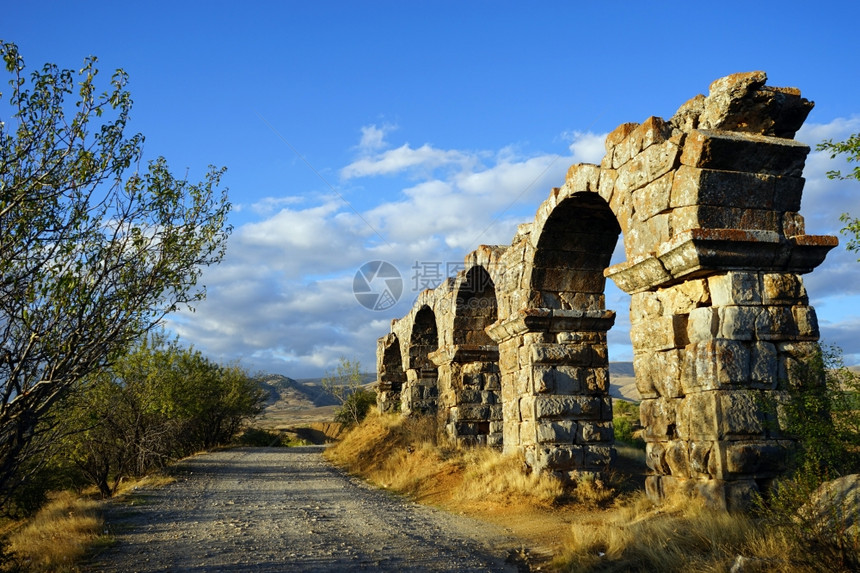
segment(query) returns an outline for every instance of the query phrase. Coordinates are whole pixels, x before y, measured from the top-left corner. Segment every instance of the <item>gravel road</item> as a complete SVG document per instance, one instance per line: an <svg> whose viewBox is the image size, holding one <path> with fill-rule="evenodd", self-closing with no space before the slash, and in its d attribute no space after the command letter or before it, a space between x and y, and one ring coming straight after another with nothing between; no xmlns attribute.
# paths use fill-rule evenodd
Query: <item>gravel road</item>
<svg viewBox="0 0 860 573"><path fill-rule="evenodd" d="M518 571L517 566L505 561L510 551L523 545L498 527L417 504L375 488L332 467L322 458L322 445L285 448L243 448L204 454L183 461L176 471L177 481L163 488L140 490L129 500L108 506L105 524L118 540L116 545L94 557L85 570L112 572L188 571L253 571L257 572L320 571Z"/></svg>

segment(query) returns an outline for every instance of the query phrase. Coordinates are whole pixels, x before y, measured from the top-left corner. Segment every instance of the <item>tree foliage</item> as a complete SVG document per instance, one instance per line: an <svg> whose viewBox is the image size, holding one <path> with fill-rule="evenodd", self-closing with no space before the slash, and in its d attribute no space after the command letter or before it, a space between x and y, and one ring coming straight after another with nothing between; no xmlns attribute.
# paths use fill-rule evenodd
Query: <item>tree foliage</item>
<svg viewBox="0 0 860 573"><path fill-rule="evenodd" d="M363 420L371 408L376 402L376 393L363 388L363 379L360 362L341 358L339 363L334 372L326 376L322 382L323 389L333 396L340 402L341 406L335 416L335 420L347 426L358 424Z"/></svg>
<svg viewBox="0 0 860 573"><path fill-rule="evenodd" d="M833 348L825 348L807 359L794 364L790 378L786 383L786 400L768 405L775 428L797 438L797 448L790 460L790 472L774 482L765 499L759 499L759 509L768 526L775 526L813 554L822 570L856 570L860 564L860 540L856 535L845 537L848 527L854 523L855 513L846 514L842 505L846 498L837 496L832 499L823 498L817 494L824 483L840 477L860 472L860 375L844 366L840 350ZM825 519L809 503L817 498L817 507L829 518Z"/></svg>
<svg viewBox="0 0 860 573"><path fill-rule="evenodd" d="M68 400L64 408L66 435L54 459L60 467L67 460L91 483L98 486L103 495L111 495L121 477L141 476L174 460L214 446L227 443L238 431L242 421L259 413L264 396L258 384L237 365L225 366L214 363L192 348L185 348L156 332L108 369L94 374L90 383Z"/></svg>
<svg viewBox="0 0 860 573"><path fill-rule="evenodd" d="M844 174L839 170L833 170L826 172L829 179L854 179L860 181L860 134L854 134L844 141L836 142L829 139L815 146L818 151L824 151L830 154L831 160L843 154L848 162L856 164L850 172ZM853 217L847 213L842 213L841 220L846 226L840 231L850 239L846 247L849 251L860 252L860 219Z"/></svg>
<svg viewBox="0 0 860 573"><path fill-rule="evenodd" d="M121 69L113 74L104 92L97 87L96 57L88 57L78 72L49 64L28 74L16 45L0 41L0 54L8 72L10 89L0 95L0 498L27 478L20 461L37 459L58 436L56 404L81 381L110 363L171 311L202 299L205 289L197 283L203 267L220 261L230 229L225 220L230 206L219 182L224 170L210 166L203 180L197 183L172 176L163 157L142 166L143 135L124 136L133 100L126 88L128 77Z"/></svg>

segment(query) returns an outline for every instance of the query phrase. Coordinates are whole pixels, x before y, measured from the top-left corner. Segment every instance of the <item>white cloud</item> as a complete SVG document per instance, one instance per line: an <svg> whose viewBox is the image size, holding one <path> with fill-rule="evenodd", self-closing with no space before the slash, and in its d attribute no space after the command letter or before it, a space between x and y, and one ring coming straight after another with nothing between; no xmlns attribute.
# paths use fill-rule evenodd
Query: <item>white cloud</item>
<svg viewBox="0 0 860 573"><path fill-rule="evenodd" d="M371 153L387 147L387 142L384 140L387 134L397 129L396 125L388 124L384 124L381 126L373 125L363 126L361 129L362 136L358 147L361 153Z"/></svg>
<svg viewBox="0 0 860 573"><path fill-rule="evenodd" d="M363 157L348 165L341 170L341 179L348 180L354 178L381 175L391 175L407 170L419 168L429 171L443 166L460 164L468 160L468 156L456 150L441 150L425 144L418 148L413 148L407 143L398 148L388 150L373 156Z"/></svg>
<svg viewBox="0 0 860 573"><path fill-rule="evenodd" d="M286 197L267 197L250 205L250 209L255 213L259 215L265 215L273 212L287 205L295 205L303 202L305 198L293 196L288 196ZM245 206L238 206L234 209L243 210Z"/></svg>
<svg viewBox="0 0 860 573"><path fill-rule="evenodd" d="M563 136L572 140L569 146L573 159L573 163L588 163L599 164L606 153L605 146L606 133L600 134L595 134L591 132L571 131Z"/></svg>

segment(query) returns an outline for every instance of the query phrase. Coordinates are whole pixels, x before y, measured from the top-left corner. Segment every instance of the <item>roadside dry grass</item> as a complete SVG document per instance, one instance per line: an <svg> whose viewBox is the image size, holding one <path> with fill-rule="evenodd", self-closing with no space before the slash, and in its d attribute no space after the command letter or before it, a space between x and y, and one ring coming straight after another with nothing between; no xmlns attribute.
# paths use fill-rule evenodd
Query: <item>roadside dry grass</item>
<svg viewBox="0 0 860 573"><path fill-rule="evenodd" d="M52 493L49 500L32 518L6 522L0 530L0 538L5 541L3 546L5 561L0 567L1 572L78 572L78 563L88 554L113 543L113 539L105 529L100 509L103 502L98 496L98 492L93 488L82 493L66 491ZM125 480L120 483L113 499L122 499L141 487L160 487L173 482L174 478L166 474L155 474L134 480Z"/></svg>
<svg viewBox="0 0 860 573"><path fill-rule="evenodd" d="M709 571L730 571L737 562L740 571L816 571L797 557L797 547L781 531L764 529L762 523L742 514L732 514L707 507L701 500L678 495L656 508L641 491L620 500L615 506L601 515L573 525L565 549L553 560L552 568L565 571L586 572L662 571L666 572Z"/></svg>
<svg viewBox="0 0 860 573"><path fill-rule="evenodd" d="M9 535L7 550L11 556L10 570L57 572L68 571L76 571L76 564L92 547L111 542L103 529L104 525L98 511L99 502L68 492L57 493L32 519L19 523Z"/></svg>
<svg viewBox="0 0 860 573"><path fill-rule="evenodd" d="M437 440L433 420L371 414L364 423L351 430L325 453L332 462L384 488L403 493L419 501L502 525L515 535L528 541L532 553L526 561L542 570L584 572L661 571L670 572L723 572L727 571L766 572L850 571L832 560L821 560L813 547L789 530L750 515L732 514L706 506L701 500L678 495L656 507L646 496L642 487L642 452L635 448L618 447L622 472L604 477L605 483L592 479L564 488L556 478L529 473L520 457L503 455L489 448L458 449Z"/></svg>

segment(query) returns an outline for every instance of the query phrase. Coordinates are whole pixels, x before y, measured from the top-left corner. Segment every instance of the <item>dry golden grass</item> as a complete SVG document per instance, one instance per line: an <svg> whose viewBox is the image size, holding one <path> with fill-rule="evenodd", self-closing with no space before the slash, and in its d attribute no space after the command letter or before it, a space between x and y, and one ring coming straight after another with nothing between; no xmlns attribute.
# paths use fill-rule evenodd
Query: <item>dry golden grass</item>
<svg viewBox="0 0 860 573"><path fill-rule="evenodd" d="M819 570L801 555L802 549L781 531L763 527L762 523L746 515L729 513L708 507L701 499L679 495L656 507L645 496L643 491L618 501L614 509L595 519L574 523L565 551L551 564L555 569L574 572L585 571L606 572L639 571L684 572L691 571L714 572L729 571L739 558L743 563L743 571L792 572L814 571Z"/></svg>
<svg viewBox="0 0 860 573"><path fill-rule="evenodd" d="M486 501L508 505L523 504L549 506L561 498L564 492L561 482L550 476L529 473L521 457L504 455L490 448L460 448L446 444L437 445L437 432L434 419L426 417L405 417L370 413L363 423L350 430L340 441L326 451L326 455L332 461L382 487L439 504L456 504L459 508L465 503L480 503Z"/></svg>
<svg viewBox="0 0 860 573"><path fill-rule="evenodd" d="M526 469L522 457L514 455L503 455L498 451L488 448L472 448L458 451L457 460L463 469L463 478L455 492L454 497L456 501L478 501L490 498L496 502L500 501L509 505L528 503L548 506L558 501L565 493L560 481L547 475L530 472Z"/></svg>
<svg viewBox="0 0 860 573"><path fill-rule="evenodd" d="M586 475L566 488L554 477L530 473L520 457L485 448L457 448L439 440L432 419L372 414L361 424L347 433L325 453L333 462L378 485L408 495L416 499L500 524L532 544L532 564L540 564L544 570L571 571L679 571L726 572L739 562L744 572L792 572L849 570L823 561L809 544L760 518L713 509L699 499L679 495L656 506L646 498L641 481L632 478L641 462L642 451L631 448L619 450L620 465L631 474L604 474L601 478Z"/></svg>
<svg viewBox="0 0 860 573"><path fill-rule="evenodd" d="M31 519L8 537L8 549L22 569L28 571L75 571L77 563L93 545L106 540L103 531L103 522L98 513L98 502L90 499L82 498L70 492L63 492L56 495Z"/></svg>

